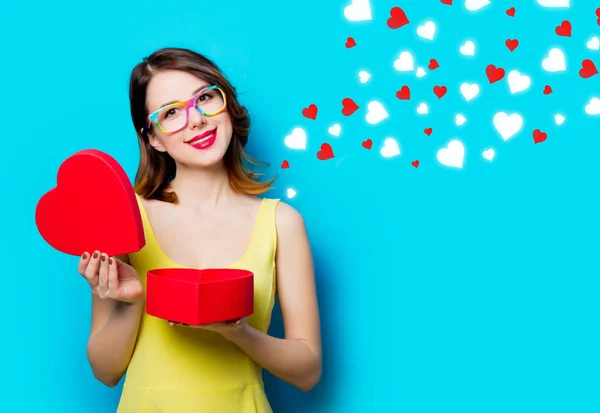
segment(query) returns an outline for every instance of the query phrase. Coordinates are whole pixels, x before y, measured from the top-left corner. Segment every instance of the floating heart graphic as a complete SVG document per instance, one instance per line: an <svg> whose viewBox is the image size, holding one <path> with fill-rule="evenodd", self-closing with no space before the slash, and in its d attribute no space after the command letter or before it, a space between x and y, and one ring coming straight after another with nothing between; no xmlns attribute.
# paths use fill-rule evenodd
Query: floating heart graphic
<svg viewBox="0 0 600 413"><path fill-rule="evenodd" d="M433 89L435 95L440 99L447 93L447 87L445 86L438 86L436 85Z"/></svg>
<svg viewBox="0 0 600 413"><path fill-rule="evenodd" d="M566 62L564 54L561 49L554 48L550 50L548 57L547 56L542 62L542 66L546 71L551 72L566 71Z"/></svg>
<svg viewBox="0 0 600 413"><path fill-rule="evenodd" d="M543 92L546 95L548 95L552 93L552 88L548 85L546 85Z"/></svg>
<svg viewBox="0 0 600 413"><path fill-rule="evenodd" d="M394 138L389 137L385 139L384 144L381 149L380 152L382 156L386 158L390 158L395 156L400 155L400 149L397 142Z"/></svg>
<svg viewBox="0 0 600 413"><path fill-rule="evenodd" d="M356 46L356 43L354 38L352 37L348 37L346 42L345 45L346 48L351 48Z"/></svg>
<svg viewBox="0 0 600 413"><path fill-rule="evenodd" d="M317 153L317 158L320 160L326 160L334 158L334 154L331 145L327 143L322 143L321 148Z"/></svg>
<svg viewBox="0 0 600 413"><path fill-rule="evenodd" d="M316 105L311 103L308 107L303 109L302 111L302 115L307 118L310 119L315 120L317 115L318 109Z"/></svg>
<svg viewBox="0 0 600 413"><path fill-rule="evenodd" d="M41 197L36 207L35 219L38 230L43 239L52 247L64 253L77 256L86 251L90 253L96 250L102 251L110 256L137 252L145 245L145 241L142 221L135 193L124 170L116 160L106 153L93 149L87 149L78 152L66 159L61 165L57 174L57 185Z"/></svg>
<svg viewBox="0 0 600 413"><path fill-rule="evenodd" d="M461 141L455 139L449 142L447 148L441 148L437 153L437 158L439 162L443 165L458 168L462 168L464 160L464 155L465 151L464 146Z"/></svg>
<svg viewBox="0 0 600 413"><path fill-rule="evenodd" d="M533 137L535 145L536 144L543 142L547 139L547 134L543 132L542 133L539 129L535 129L533 132Z"/></svg>
<svg viewBox="0 0 600 413"><path fill-rule="evenodd" d="M368 139L364 141L363 140L362 145L363 147L369 150L372 148L372 140L370 139Z"/></svg>
<svg viewBox="0 0 600 413"><path fill-rule="evenodd" d="M452 5L453 1L454 0L441 0L441 3L447 5Z"/></svg>
<svg viewBox="0 0 600 413"><path fill-rule="evenodd" d="M373 101L368 104L368 112L366 116L366 121L370 124L376 124L389 117L389 115L381 103L377 101Z"/></svg>
<svg viewBox="0 0 600 413"><path fill-rule="evenodd" d="M506 10L506 14L511 17L514 17L516 11L514 7L512 7Z"/></svg>
<svg viewBox="0 0 600 413"><path fill-rule="evenodd" d="M486 74L488 78L490 84L492 84L504 78L505 74L505 70L502 68L497 68L495 65L491 64L486 67Z"/></svg>
<svg viewBox="0 0 600 413"><path fill-rule="evenodd" d="M342 101L343 108L342 109L342 114L345 116L349 116L353 114L360 107L350 98L344 98Z"/></svg>
<svg viewBox="0 0 600 413"><path fill-rule="evenodd" d="M465 42L465 44L460 47L460 53L464 55L470 56L474 56L475 52L475 46L473 41L469 40L470 41Z"/></svg>
<svg viewBox="0 0 600 413"><path fill-rule="evenodd" d="M410 88L407 86L402 86L402 88L398 91L396 93L396 97L401 100L410 100Z"/></svg>
<svg viewBox="0 0 600 413"><path fill-rule="evenodd" d="M594 63L589 59L585 59L582 63L582 67L579 72L580 76L583 78L589 78L599 73Z"/></svg>
<svg viewBox="0 0 600 413"><path fill-rule="evenodd" d="M306 149L306 142L307 138L306 133L303 129L298 127L293 129L292 134L285 137L284 142L287 147L291 149L298 149L302 150Z"/></svg>
<svg viewBox="0 0 600 413"><path fill-rule="evenodd" d="M415 160L411 162L411 165L416 168L418 168L419 164L420 164L419 160Z"/></svg>
<svg viewBox="0 0 600 413"><path fill-rule="evenodd" d="M387 21L388 27L392 29L397 29L409 23L409 21L403 9L399 7L393 7L390 11L390 16Z"/></svg>
<svg viewBox="0 0 600 413"><path fill-rule="evenodd" d="M431 128L425 128L424 131L425 134L429 136L431 136L433 129Z"/></svg>
<svg viewBox="0 0 600 413"><path fill-rule="evenodd" d="M569 21L565 20L558 26L555 29L556 34L560 36L567 37L571 37L571 33L572 29L571 23Z"/></svg>
<svg viewBox="0 0 600 413"><path fill-rule="evenodd" d="M434 70L440 67L439 64L436 59L430 59L430 63L429 63L428 67L430 70Z"/></svg>
<svg viewBox="0 0 600 413"><path fill-rule="evenodd" d="M518 46L519 45L519 41L516 39L507 39L505 43L507 47L511 52L515 50Z"/></svg>
<svg viewBox="0 0 600 413"><path fill-rule="evenodd" d="M328 130L329 133L334 136L339 137L341 130L341 126L338 124L333 124Z"/></svg>
<svg viewBox="0 0 600 413"><path fill-rule="evenodd" d="M290 167L289 162L286 160L284 160L281 164L281 168L284 169L286 169Z"/></svg>
<svg viewBox="0 0 600 413"><path fill-rule="evenodd" d="M494 157L495 153L494 149L490 149L492 148L486 150L482 153L483 157L489 161L492 161Z"/></svg>

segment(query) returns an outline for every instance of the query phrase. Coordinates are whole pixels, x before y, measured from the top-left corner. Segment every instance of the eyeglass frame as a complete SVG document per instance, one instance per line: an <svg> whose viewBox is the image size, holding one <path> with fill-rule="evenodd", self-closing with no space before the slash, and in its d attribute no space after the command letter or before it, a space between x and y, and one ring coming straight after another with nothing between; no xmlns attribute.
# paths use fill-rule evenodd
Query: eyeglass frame
<svg viewBox="0 0 600 413"><path fill-rule="evenodd" d="M217 85L213 85L202 89L186 101L175 102L160 108L146 117L146 132L150 131L150 123L155 124L164 134L170 135L179 132L187 126L189 122L189 110L192 106L202 115L208 117L216 116L224 111L227 106L227 98L225 93L221 87ZM186 120L180 128L174 131L168 132L161 127L157 119L158 114L164 110L173 106L177 106L183 104L185 108L185 112ZM212 114L207 114L198 107L196 105L197 98L202 94L213 89L219 90L223 98L224 103L222 109Z"/></svg>

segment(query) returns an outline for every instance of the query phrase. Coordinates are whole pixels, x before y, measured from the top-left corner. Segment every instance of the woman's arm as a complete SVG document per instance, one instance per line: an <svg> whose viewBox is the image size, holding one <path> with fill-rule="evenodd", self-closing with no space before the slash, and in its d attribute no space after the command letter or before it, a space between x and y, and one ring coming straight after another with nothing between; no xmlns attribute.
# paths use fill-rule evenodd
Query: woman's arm
<svg viewBox="0 0 600 413"><path fill-rule="evenodd" d="M92 323L90 335L87 347L87 356L94 375L98 380L107 386L112 387L116 386L125 372L130 361L135 345L144 304L142 300L135 303L128 303L107 298L101 298L96 294L92 294ZM129 264L128 256L119 256L119 260Z"/></svg>
<svg viewBox="0 0 600 413"><path fill-rule="evenodd" d="M274 375L304 391L308 391L317 384L321 376L322 362L319 311L318 307L312 255L303 218L295 209L281 201L277 206L276 221L278 240L276 259L277 277L277 292L282 312L285 331L285 339L276 338L261 332L246 324L238 329L227 329L222 333L225 338L234 343L258 364Z"/></svg>

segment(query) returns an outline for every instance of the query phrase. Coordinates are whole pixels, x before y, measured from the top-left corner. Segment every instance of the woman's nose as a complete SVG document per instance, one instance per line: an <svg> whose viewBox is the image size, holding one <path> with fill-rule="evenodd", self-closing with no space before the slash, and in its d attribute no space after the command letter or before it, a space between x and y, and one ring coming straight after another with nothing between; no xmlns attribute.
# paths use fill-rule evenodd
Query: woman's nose
<svg viewBox="0 0 600 413"><path fill-rule="evenodd" d="M190 108L188 115L188 122L193 125L201 125L205 123L206 123L206 118L201 114L194 108Z"/></svg>

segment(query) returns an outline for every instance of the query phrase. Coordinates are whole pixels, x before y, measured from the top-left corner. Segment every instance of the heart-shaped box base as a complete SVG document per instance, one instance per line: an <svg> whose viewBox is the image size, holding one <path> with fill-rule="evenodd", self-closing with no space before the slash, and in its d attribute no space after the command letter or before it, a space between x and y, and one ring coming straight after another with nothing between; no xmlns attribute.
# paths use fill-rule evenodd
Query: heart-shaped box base
<svg viewBox="0 0 600 413"><path fill-rule="evenodd" d="M252 272L239 269L207 269L201 270L190 268L161 268L148 271L146 285L146 314L170 321L192 325L199 325L234 320L251 315L254 310L254 281Z"/></svg>

